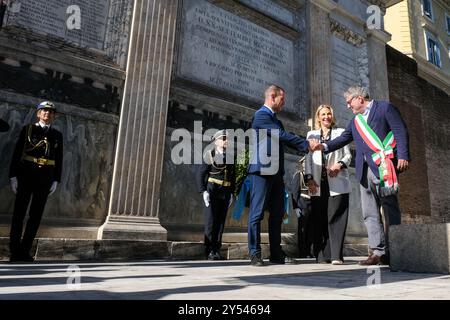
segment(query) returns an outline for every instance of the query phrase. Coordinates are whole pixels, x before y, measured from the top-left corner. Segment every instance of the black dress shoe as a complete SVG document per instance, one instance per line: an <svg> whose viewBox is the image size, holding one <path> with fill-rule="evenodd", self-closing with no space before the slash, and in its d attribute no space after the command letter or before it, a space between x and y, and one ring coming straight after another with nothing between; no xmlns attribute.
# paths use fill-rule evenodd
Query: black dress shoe
<svg viewBox="0 0 450 320"><path fill-rule="evenodd" d="M269 259L270 263L277 264L285 264L285 257L286 257L284 253L280 253L282 254L275 255L271 255Z"/></svg>
<svg viewBox="0 0 450 320"><path fill-rule="evenodd" d="M214 252L212 251L208 256L208 260L226 260L226 258L222 256L219 252Z"/></svg>
<svg viewBox="0 0 450 320"><path fill-rule="evenodd" d="M34 262L35 260L32 256L27 253L24 254L20 257L21 261L26 262Z"/></svg>
<svg viewBox="0 0 450 320"><path fill-rule="evenodd" d="M223 256L218 252L215 253L217 260L227 260L227 258Z"/></svg>
<svg viewBox="0 0 450 320"><path fill-rule="evenodd" d="M9 261L12 262L34 262L35 260L33 257L28 254L13 254L15 255L11 255Z"/></svg>
<svg viewBox="0 0 450 320"><path fill-rule="evenodd" d="M271 256L269 260L271 263L276 264L291 264L295 262L294 259L293 259L289 257L283 252L282 251L280 255Z"/></svg>
<svg viewBox="0 0 450 320"><path fill-rule="evenodd" d="M294 259L290 257L286 256L284 260L285 260L285 264L296 264L296 263L295 259Z"/></svg>
<svg viewBox="0 0 450 320"><path fill-rule="evenodd" d="M323 259L321 260L317 260L317 263L320 264L330 264L332 262L331 259Z"/></svg>
<svg viewBox="0 0 450 320"><path fill-rule="evenodd" d="M21 261L18 255L14 254L10 256L9 262L17 262Z"/></svg>
<svg viewBox="0 0 450 320"><path fill-rule="evenodd" d="M251 265L256 266L264 266L264 261L262 259L260 254L256 254L258 255L254 255L251 259Z"/></svg>
<svg viewBox="0 0 450 320"><path fill-rule="evenodd" d="M211 251L208 256L207 259L210 260L218 260L218 258L215 253Z"/></svg>
<svg viewBox="0 0 450 320"><path fill-rule="evenodd" d="M275 264L285 264L285 259L269 259L270 263Z"/></svg>

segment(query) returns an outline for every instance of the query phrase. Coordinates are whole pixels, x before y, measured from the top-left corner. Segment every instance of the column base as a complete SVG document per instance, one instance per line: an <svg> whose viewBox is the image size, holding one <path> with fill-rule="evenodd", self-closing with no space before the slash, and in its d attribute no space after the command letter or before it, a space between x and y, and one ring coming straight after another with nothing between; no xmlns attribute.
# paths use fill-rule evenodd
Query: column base
<svg viewBox="0 0 450 320"><path fill-rule="evenodd" d="M158 218L130 217L110 216L106 222L99 228L98 235L98 239L123 240L144 240L163 241L167 241L167 230L162 227Z"/></svg>

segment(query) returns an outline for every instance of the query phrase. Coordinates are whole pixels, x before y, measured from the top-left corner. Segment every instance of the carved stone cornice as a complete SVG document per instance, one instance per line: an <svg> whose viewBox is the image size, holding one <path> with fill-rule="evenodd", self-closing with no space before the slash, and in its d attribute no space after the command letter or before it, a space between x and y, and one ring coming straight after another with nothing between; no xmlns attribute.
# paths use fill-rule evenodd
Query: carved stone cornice
<svg viewBox="0 0 450 320"><path fill-rule="evenodd" d="M383 30L371 29L366 29L366 30L368 37L372 37L375 38L384 43L388 43L391 40L392 36L391 34Z"/></svg>
<svg viewBox="0 0 450 320"><path fill-rule="evenodd" d="M362 45L362 44L366 42L366 38L355 32L347 27L332 19L330 19L330 30L332 34L341 39L353 45L358 47Z"/></svg>
<svg viewBox="0 0 450 320"><path fill-rule="evenodd" d="M311 4L313 4L327 12L331 12L332 11L337 7L337 3L332 0L311 0Z"/></svg>

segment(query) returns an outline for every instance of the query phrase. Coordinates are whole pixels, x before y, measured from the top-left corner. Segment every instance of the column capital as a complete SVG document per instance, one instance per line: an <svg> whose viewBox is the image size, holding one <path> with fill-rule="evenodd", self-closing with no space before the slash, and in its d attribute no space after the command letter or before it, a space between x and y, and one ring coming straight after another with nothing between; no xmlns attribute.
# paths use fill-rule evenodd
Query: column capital
<svg viewBox="0 0 450 320"><path fill-rule="evenodd" d="M337 6L337 3L332 0L311 0L311 3L316 6L329 13L330 12L334 10Z"/></svg>

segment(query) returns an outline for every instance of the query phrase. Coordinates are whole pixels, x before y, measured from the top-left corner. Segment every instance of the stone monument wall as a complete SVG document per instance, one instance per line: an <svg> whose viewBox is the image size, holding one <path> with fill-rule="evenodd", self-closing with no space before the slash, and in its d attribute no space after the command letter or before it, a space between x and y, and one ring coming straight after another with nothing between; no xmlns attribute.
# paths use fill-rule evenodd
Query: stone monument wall
<svg viewBox="0 0 450 320"><path fill-rule="evenodd" d="M14 197L9 188L8 170L13 149L22 126L36 121L35 106L43 100L53 101L57 107L58 113L54 126L64 134L64 159L62 180L55 194L49 199L38 236L49 237L96 238L98 228L106 219L109 202L115 147L119 119L121 99L125 76L125 64L127 52L127 42L133 4L133 0L76 1L81 10L81 30L68 30L66 22L70 15L65 11L72 2L51 0L47 1L22 0L9 3L0 33L0 117L9 123L11 127L7 133L2 133L0 143L0 162L3 169L0 173L0 236L8 236Z"/></svg>
<svg viewBox="0 0 450 320"><path fill-rule="evenodd" d="M100 50L104 50L104 43L106 31L110 0L99 0L95 1L83 0L79 0L75 2L80 10L81 24L79 29L71 29L70 18L74 11L69 8L75 3L71 0L49 0L45 1L35 0L20 0L12 2L9 10L6 16L6 26L19 26L41 34L45 34L54 36L76 44L81 47L86 47Z"/></svg>
<svg viewBox="0 0 450 320"><path fill-rule="evenodd" d="M291 5L275 1L237 1L233 2L187 0L179 4L178 29L176 43L176 52L170 97L171 101L168 113L167 131L161 197L160 214L161 224L168 229L168 239L194 239L201 242L203 235L203 212L201 198L196 190L194 182L195 165L174 165L170 158L170 152L175 143L170 141L172 130L185 127L193 133L193 121L202 121L203 130L214 128L248 129L250 125L253 114L264 101L263 94L267 85L274 83L283 87L287 94L286 103L281 118L288 130L304 136L307 130L306 124L308 115L306 91L305 15L304 8L299 6L297 1L288 1ZM231 209L228 215L224 240L246 242L247 222L247 211L239 222L231 218ZM299 156L292 150L286 159L287 177L294 173ZM297 225L296 218L291 218L288 224L282 226L285 232L294 233ZM265 220L262 225L267 232L267 224Z"/></svg>
<svg viewBox="0 0 450 320"><path fill-rule="evenodd" d="M346 128L353 115L347 108L343 93L351 86L359 84L370 88L368 75L369 71L369 67L367 55L367 39L362 30L357 28L351 29L345 25L348 23L342 16L336 16L330 20L331 44L331 104L333 108L338 127ZM347 230L347 241L351 242L353 237L357 237L366 235L361 213L361 202L360 197L359 182L356 178L355 172L353 165L350 169L350 178L352 182L352 192L350 193L349 220ZM353 153L352 165L354 160L355 153ZM353 143L350 148L354 148Z"/></svg>
<svg viewBox="0 0 450 320"><path fill-rule="evenodd" d="M193 134L193 121L201 121L203 130L214 128L248 129L255 110L263 103L263 91L268 84L275 83L285 88L287 95L285 108L279 116L287 130L304 137L310 129L307 125L319 103L331 103L335 109L339 126L345 126L351 117L341 93L351 84L369 85L375 99L388 97L386 71L383 67L385 34L382 30L369 32L365 27L365 10L371 1L295 0L191 0L139 2L128 0L78 1L81 12L85 14L81 26L87 30L67 30L67 1L16 0L7 10L6 19L0 32L0 116L13 126L0 142L0 162L5 169L9 166L10 153L21 126L33 118L33 106L43 99L54 101L61 112L55 124L66 136L65 179L49 203L43 224L64 227L64 231L48 233L43 229L44 235L61 235L65 237L96 237L97 228L106 218L109 201L118 124L122 121L124 160L117 172L125 182L127 171L146 147L143 141L156 141L150 154L152 168L133 166L136 177L143 170L152 170L151 210L117 212L117 216L125 214L130 227L142 222L159 225L167 229L169 240L202 240L203 220L201 198L194 188L194 165L173 165L170 155L174 143L170 138L174 129L185 128ZM366 236L360 212L359 186L354 176L354 169L350 168L353 190L351 196L347 243L360 240ZM2 171L0 183L0 235L6 235L12 206L13 197L8 188L7 172ZM246 241L247 213L238 222L228 217L225 241ZM135 23L133 54L128 64L129 97L124 110L131 111L120 119L132 19ZM433 217L440 217L448 207L444 193L430 194L429 204ZM289 149L286 158L286 183L290 181L300 155ZM436 150L427 146L422 152L436 164L445 159L446 148ZM426 180L447 191L446 179L438 179L437 173L429 169ZM292 235L298 227L293 217L283 228L286 235ZM84 227L86 232L71 233L69 226ZM172 52L172 27L176 21L175 48ZM127 127L131 116L140 124L137 128ZM421 117L428 125L438 112ZM141 199L142 193L132 191L127 197ZM137 116L145 110L154 114L148 118ZM408 121L416 122L420 117L415 112ZM435 138L437 133L427 130L426 137ZM164 152L162 176L158 170ZM126 151L137 144L136 153ZM198 141L199 137L192 135L192 142ZM147 138L147 129L154 133Z"/></svg>

